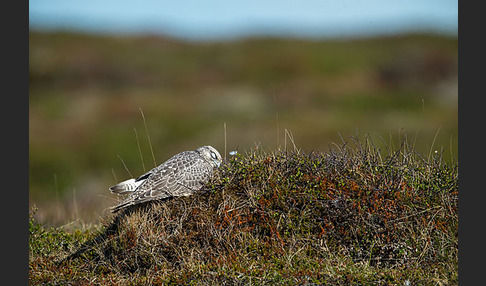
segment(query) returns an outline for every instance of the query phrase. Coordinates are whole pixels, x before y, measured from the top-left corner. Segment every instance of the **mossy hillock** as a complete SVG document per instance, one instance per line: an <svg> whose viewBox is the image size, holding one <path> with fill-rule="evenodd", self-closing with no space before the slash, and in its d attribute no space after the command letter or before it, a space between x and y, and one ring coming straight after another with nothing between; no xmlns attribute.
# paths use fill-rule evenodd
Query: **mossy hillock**
<svg viewBox="0 0 486 286"><path fill-rule="evenodd" d="M361 142L357 139L341 146L337 145L326 153L314 152L309 153L277 151L270 152L258 151L230 157L206 186L195 195L142 206L107 219L95 238L85 244L83 253L62 261L59 265L71 267L103 281L120 281L124 283L207 284L286 284L329 283L346 285L350 283L397 284L439 282L449 284L457 284L458 226L457 211L458 183L457 163L443 162L440 153L432 153L428 156L418 154L404 141L398 149L385 155L369 141ZM58 259L63 255L54 248L51 254ZM37 279L38 273L33 271L30 279ZM64 256L69 256L69 251L63 251ZM66 278L70 275L61 271Z"/></svg>

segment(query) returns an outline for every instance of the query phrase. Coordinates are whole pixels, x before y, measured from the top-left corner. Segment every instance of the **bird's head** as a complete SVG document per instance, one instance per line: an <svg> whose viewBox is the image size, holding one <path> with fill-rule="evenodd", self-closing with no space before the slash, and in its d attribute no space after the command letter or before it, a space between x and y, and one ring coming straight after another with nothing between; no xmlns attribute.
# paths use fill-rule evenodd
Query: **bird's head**
<svg viewBox="0 0 486 286"><path fill-rule="evenodd" d="M196 151L207 161L214 167L212 168L217 168L221 165L222 161L222 158L220 154L214 147L210 146L203 146L196 149Z"/></svg>

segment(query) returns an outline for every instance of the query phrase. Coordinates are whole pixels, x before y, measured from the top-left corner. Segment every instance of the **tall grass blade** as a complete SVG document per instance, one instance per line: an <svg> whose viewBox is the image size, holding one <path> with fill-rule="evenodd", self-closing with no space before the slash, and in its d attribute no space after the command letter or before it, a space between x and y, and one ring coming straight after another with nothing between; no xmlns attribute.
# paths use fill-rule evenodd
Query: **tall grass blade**
<svg viewBox="0 0 486 286"><path fill-rule="evenodd" d="M146 171L145 165L141 149L139 140L137 131L135 127L133 128L135 133L137 144L138 149L139 153L142 163L144 174Z"/></svg>
<svg viewBox="0 0 486 286"><path fill-rule="evenodd" d="M142 116L146 132L149 144L149 145L151 152L154 164L154 167L158 166L157 165L151 142L147 126L144 114L141 108L139 108L140 112L141 112L141 116Z"/></svg>

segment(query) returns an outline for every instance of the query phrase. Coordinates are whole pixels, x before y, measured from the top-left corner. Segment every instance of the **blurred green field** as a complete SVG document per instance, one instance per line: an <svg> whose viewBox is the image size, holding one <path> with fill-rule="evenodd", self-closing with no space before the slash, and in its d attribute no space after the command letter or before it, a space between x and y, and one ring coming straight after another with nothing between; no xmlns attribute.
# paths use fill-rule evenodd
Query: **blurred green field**
<svg viewBox="0 0 486 286"><path fill-rule="evenodd" d="M156 161L158 165L177 152L194 149L202 145L212 145L223 154L225 150L225 124L227 152L237 150L241 153L256 147L270 150L292 148L291 137L297 147L306 152L313 150L326 151L332 143L351 136L367 134L380 146L382 140L388 144L398 144L403 136L408 136L420 153L442 152L446 160L457 160L458 138L457 79L458 39L429 35L407 35L351 40L313 40L266 38L243 39L225 42L188 42L157 36L107 36L66 33L29 32L29 205L38 207L37 220L46 224L61 225L73 222L96 223L119 198L109 193L108 187L130 176L124 165L135 176L154 166L141 109L144 115ZM143 156L141 160L138 143Z"/></svg>

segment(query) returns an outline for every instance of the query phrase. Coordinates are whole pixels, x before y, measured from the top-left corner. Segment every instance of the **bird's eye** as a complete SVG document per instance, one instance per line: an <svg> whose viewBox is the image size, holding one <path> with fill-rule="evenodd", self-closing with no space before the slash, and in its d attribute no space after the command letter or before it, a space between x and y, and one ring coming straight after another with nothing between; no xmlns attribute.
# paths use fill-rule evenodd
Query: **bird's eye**
<svg viewBox="0 0 486 286"><path fill-rule="evenodd" d="M214 159L217 159L217 157L215 153L213 152L209 153L212 155L210 156Z"/></svg>

